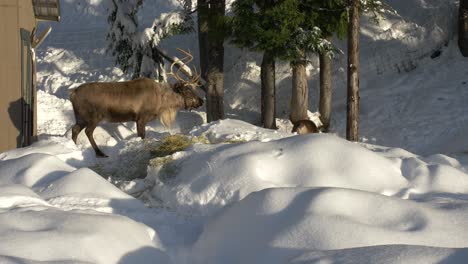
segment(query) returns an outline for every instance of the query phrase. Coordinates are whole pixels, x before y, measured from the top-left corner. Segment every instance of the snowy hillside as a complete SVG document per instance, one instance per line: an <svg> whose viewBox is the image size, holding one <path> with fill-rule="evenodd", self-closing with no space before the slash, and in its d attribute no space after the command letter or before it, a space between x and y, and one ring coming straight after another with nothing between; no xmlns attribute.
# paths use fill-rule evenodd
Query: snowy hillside
<svg viewBox="0 0 468 264"><path fill-rule="evenodd" d="M468 142L465 136L468 132L468 61L459 54L456 44L457 1L435 0L401 0L387 1L398 13L384 15L378 25L364 18L361 25L361 86L360 144L343 140L345 125L345 54L335 56L332 134L299 135L290 134L291 124L287 121L291 81L289 65L284 62L277 66L279 131L258 128L260 87L259 78L261 56L229 46L226 50L225 96L228 119L207 124L204 109L179 113L174 126L168 130L155 120L146 126L147 137L144 141L137 137L135 123L101 124L93 133L97 143L110 158L97 159L84 133L79 134L77 146L72 142L69 129L75 122L67 90L89 81L123 80L127 77L113 65L113 58L106 54L107 12L110 0L62 0L62 22L52 24L53 31L38 51L38 121L39 141L29 147L0 153L0 263L170 263L174 264L263 263L283 264L328 263L416 263L435 263L464 264L468 258ZM146 1L140 17L142 27L151 25L156 15L170 11L180 3L176 0ZM165 156L155 154L168 136L182 133L190 143L184 150ZM310 115L316 119L318 80L317 58L312 58L312 64L308 68L310 93ZM189 48L198 57L196 35L190 34L163 41L162 47L172 53L175 47ZM345 43L337 39L337 45L344 50Z"/></svg>

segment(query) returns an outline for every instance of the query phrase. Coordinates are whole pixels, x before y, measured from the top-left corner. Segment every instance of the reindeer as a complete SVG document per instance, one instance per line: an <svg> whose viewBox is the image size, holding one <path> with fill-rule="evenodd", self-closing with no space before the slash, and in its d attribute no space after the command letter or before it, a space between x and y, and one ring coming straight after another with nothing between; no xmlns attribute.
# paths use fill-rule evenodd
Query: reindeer
<svg viewBox="0 0 468 264"><path fill-rule="evenodd" d="M98 147L93 137L93 133L96 127L101 121L116 122L120 122L135 121L137 125L137 135L143 139L145 138L145 125L150 121L159 118L162 124L167 127L174 122L178 109L192 110L203 105L203 101L195 92L196 87L200 86L200 75L197 75L195 70L195 75L189 76L189 80L185 80L178 75L181 66L175 74L173 68L175 64L184 60L189 59L185 64L192 60L193 56L188 52L178 49L187 55L184 59L172 62L170 75L172 75L176 78L177 82L173 84L162 82L157 82L148 78L142 78L134 80L121 82L101 82L87 83L70 90L70 100L72 104L75 117L76 123L72 128L72 138L75 144L79 133L84 129L89 141L98 157L108 157Z"/></svg>
<svg viewBox="0 0 468 264"><path fill-rule="evenodd" d="M315 124L315 123L310 120L300 120L296 122L294 122L293 128L291 132L293 133L296 132L299 134L318 133L319 131L319 130Z"/></svg>

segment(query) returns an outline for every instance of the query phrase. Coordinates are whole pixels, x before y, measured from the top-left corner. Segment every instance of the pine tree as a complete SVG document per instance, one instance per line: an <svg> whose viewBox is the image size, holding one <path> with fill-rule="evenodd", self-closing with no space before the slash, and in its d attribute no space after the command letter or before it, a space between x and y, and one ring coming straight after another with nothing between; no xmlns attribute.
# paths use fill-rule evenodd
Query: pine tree
<svg viewBox="0 0 468 264"><path fill-rule="evenodd" d="M297 31L291 37L294 44L293 48L297 50L297 53L290 62L292 69L292 92L290 108L290 119L293 124L299 121L308 119L308 84L306 72L307 60L307 54L321 52L321 51L325 52L331 50L332 46L326 41L324 41L322 31L318 26L319 13L311 1L301 0L298 7L300 12L304 15L305 19L301 22Z"/></svg>
<svg viewBox="0 0 468 264"><path fill-rule="evenodd" d="M359 18L362 12L369 12L374 14L374 19L376 19L379 13L383 12L389 8L382 2L378 0L348 0L349 13L348 36L348 62L347 69L348 67L347 94L347 119L346 138L351 141L358 141L359 107L359 31Z"/></svg>
<svg viewBox="0 0 468 264"><path fill-rule="evenodd" d="M158 48L159 42L163 39L178 34L189 32L193 29L193 22L191 18L191 1L187 0L182 2L182 6L180 9L168 14L162 14L161 17L155 19L150 28L140 28L138 23L137 14L143 4L143 0L112 0L112 6L108 17L108 21L110 26L107 37L108 43L108 51L114 56L116 65L120 67L124 73L129 74L134 78L143 77L148 77L163 80L164 76L163 68L164 64L163 57Z"/></svg>
<svg viewBox="0 0 468 264"><path fill-rule="evenodd" d="M209 122L225 118L224 117L224 49L225 25L225 0L198 0L197 4L198 14L198 25L200 60L200 65L202 77L207 81L206 86L207 96L206 100L207 116L207 121Z"/></svg>
<svg viewBox="0 0 468 264"><path fill-rule="evenodd" d="M233 5L233 16L231 20L231 34L232 42L240 46L256 51L263 52L263 58L261 68L262 91L261 101L262 125L267 128L276 128L275 95L275 61L279 59L291 62L293 67L301 65L296 71L296 81L302 85L294 93L300 102L308 88L301 84L305 83L305 53L313 51L323 44L320 38L320 29L314 26L313 13L302 5L302 1L296 0L283 0L279 1L267 0L237 0ZM298 105L303 109L303 103L292 102L293 108ZM295 116L298 111L294 110L290 114Z"/></svg>
<svg viewBox="0 0 468 264"><path fill-rule="evenodd" d="M294 124L298 121L308 119L308 85L306 72L307 62L306 48L303 37L308 38L304 35L309 30L313 30L315 26L315 13L307 12L311 10L302 4L298 0L297 5L298 11L305 17L299 24L295 34L292 36L294 40L302 43L294 43L294 49L297 49L297 55L293 55L290 61L290 63L292 70L292 86L290 106L290 121Z"/></svg>
<svg viewBox="0 0 468 264"><path fill-rule="evenodd" d="M347 112L347 121L346 138L351 141L358 141L358 130L359 108L359 46L359 8L360 0L349 0L350 8L348 47L348 67Z"/></svg>
<svg viewBox="0 0 468 264"><path fill-rule="evenodd" d="M109 44L107 50L111 52L115 59L115 63L121 68L123 72L127 73L131 72L134 68L138 68L138 56L134 49L134 39L137 33L138 23L136 16L139 8L142 4L142 1L112 0L112 7L108 17L108 20L110 27L107 37Z"/></svg>
<svg viewBox="0 0 468 264"><path fill-rule="evenodd" d="M345 37L348 30L349 4L349 0L302 0L303 6L311 12L316 14L313 19L315 26L320 27L321 33L320 37L325 45L319 45L317 50L319 55L320 67L320 91L319 110L324 131L328 131L330 126L331 114L332 82L331 84L332 57L336 51L333 47L331 40L334 35L340 38ZM379 13L391 10L384 3L378 0L361 0L359 12L367 12L372 13L372 18L376 21Z"/></svg>
<svg viewBox="0 0 468 264"><path fill-rule="evenodd" d="M347 5L348 4L346 0L306 0L306 3L316 10L317 14L316 23L321 30L323 39L331 45L331 38L335 35L342 39L346 36L348 20ZM331 119L332 86L332 61L333 51L329 50L319 50L320 75L320 87L319 108L320 118L323 125L322 130L326 132L329 130Z"/></svg>
<svg viewBox="0 0 468 264"><path fill-rule="evenodd" d="M294 124L298 121L308 119L308 86L306 72L307 61L305 51L301 48L301 57L296 59L291 62L292 72L292 87L290 107L290 121Z"/></svg>
<svg viewBox="0 0 468 264"><path fill-rule="evenodd" d="M332 60L331 55L325 52L319 52L320 82L319 107L320 119L323 125L322 130L324 132L328 132L330 128L331 118L332 94ZM331 36L325 39L331 42Z"/></svg>

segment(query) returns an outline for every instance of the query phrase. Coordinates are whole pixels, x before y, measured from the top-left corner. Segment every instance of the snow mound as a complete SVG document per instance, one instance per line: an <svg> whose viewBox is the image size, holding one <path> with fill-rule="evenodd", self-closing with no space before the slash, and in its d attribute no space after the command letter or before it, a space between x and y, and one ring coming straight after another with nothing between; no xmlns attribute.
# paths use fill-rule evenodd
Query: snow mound
<svg viewBox="0 0 468 264"><path fill-rule="evenodd" d="M1 153L0 154L0 160L9 160L14 159L32 154L45 154L52 155L57 158L61 160L74 167L79 167L86 166L90 159L95 159L93 153L93 156L84 153L76 147L76 145L69 139L61 137L51 137L46 140L41 140L34 143L30 146Z"/></svg>
<svg viewBox="0 0 468 264"><path fill-rule="evenodd" d="M255 141L253 140L264 142L291 136L292 134L285 132L279 132L275 130L262 128L240 120L232 119L225 119L216 121L196 127L190 131L190 135L199 137L202 136L207 138L209 142L213 144L232 141Z"/></svg>
<svg viewBox="0 0 468 264"><path fill-rule="evenodd" d="M0 256L0 263L5 264L46 264L44 263L51 264L91 264L88 262L84 262L72 260L47 261L46 262L40 261L34 261L21 258L12 257L6 256Z"/></svg>
<svg viewBox="0 0 468 264"><path fill-rule="evenodd" d="M206 224L206 228L193 248L193 263L287 263L287 260L311 250L319 251L393 244L399 244L451 248L468 247L468 230L464 227L468 214L468 203L464 203L457 208L445 208L357 190L334 188L275 188L254 193L223 211ZM397 263L413 263L400 258ZM337 254L350 254L342 251ZM438 253L433 257L441 257ZM394 254L387 257L395 258ZM302 263L298 260L292 263ZM445 220L450 219L450 224ZM375 263L364 261L363 263Z"/></svg>
<svg viewBox="0 0 468 264"><path fill-rule="evenodd" d="M127 217L137 211L144 213L145 207L141 202L123 192L92 171L86 168L76 169L54 156L46 154L31 154L16 158L0 161L0 224L0 263L40 263L41 261L49 263L57 262L64 263L147 263L148 258L163 263L170 263L156 231Z"/></svg>
<svg viewBox="0 0 468 264"><path fill-rule="evenodd" d="M468 256L468 248L459 249L439 248L408 245L386 245L384 246L377 246L326 251L314 251L301 255L287 263L294 264L315 264L329 263L352 264L372 263L375 264L392 264L405 263L418 264L437 263L464 264Z"/></svg>
<svg viewBox="0 0 468 264"><path fill-rule="evenodd" d="M429 164L417 158L409 158L407 159L403 159L401 167L402 173L411 183L411 188L417 193L435 192L458 193L468 194L468 175L461 170L450 165L444 164L447 160L441 160L442 164L437 162L435 163L429 159ZM437 160L431 160L436 162Z"/></svg>
<svg viewBox="0 0 468 264"><path fill-rule="evenodd" d="M240 144L225 144L210 146L198 144L188 151L174 154L171 162L163 165L150 167L148 177L152 179L155 183L152 194L165 202L168 206L194 213L209 214L227 204L238 201L253 192L267 188L280 187L300 187L323 186L350 188L392 195L407 187L408 182L401 174L399 167L392 161L362 147L358 144L351 143L337 137L324 134L316 134L291 137L268 142L251 142Z"/></svg>
<svg viewBox="0 0 468 264"><path fill-rule="evenodd" d="M463 197L468 194L468 177L458 160L439 154L426 157L421 157L402 149L382 147L368 144L351 143L338 137L326 134L294 135L256 127L238 120L223 120L199 127L191 131L192 136L206 137L212 143L225 142L238 144L217 144L213 145L197 144L186 150L165 158L154 160L148 168L148 175L144 182L139 184L139 193L146 189L157 202L174 209L183 214L210 215L226 205L237 202L253 192L269 188L294 187L336 187L360 190L406 199L427 200L443 200L449 197Z"/></svg>

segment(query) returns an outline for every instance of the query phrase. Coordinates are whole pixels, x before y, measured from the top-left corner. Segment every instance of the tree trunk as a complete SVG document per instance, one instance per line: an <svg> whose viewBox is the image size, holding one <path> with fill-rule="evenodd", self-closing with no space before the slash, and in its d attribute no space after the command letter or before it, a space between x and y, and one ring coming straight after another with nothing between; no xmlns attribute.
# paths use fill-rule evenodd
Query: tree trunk
<svg viewBox="0 0 468 264"><path fill-rule="evenodd" d="M197 0L198 23L198 33L199 51L200 69L202 78L206 80L208 59L208 33L209 29L208 14L208 0Z"/></svg>
<svg viewBox="0 0 468 264"><path fill-rule="evenodd" d="M276 129L276 123L275 88L275 59L273 55L265 52L263 56L261 67L261 118L262 123L265 128Z"/></svg>
<svg viewBox="0 0 468 264"><path fill-rule="evenodd" d="M323 125L323 131L328 133L331 119L331 113L332 91L332 64L331 66L332 61L329 55L325 53L319 53L320 69L320 91L319 108L320 118ZM332 37L325 38L330 41Z"/></svg>
<svg viewBox="0 0 468 264"><path fill-rule="evenodd" d="M459 9L458 38L458 42L459 48L461 52L464 57L468 57L468 0L460 0Z"/></svg>
<svg viewBox="0 0 468 264"><path fill-rule="evenodd" d="M292 62L292 92L290 108L290 119L293 124L298 121L308 119L307 110L308 112L308 89L306 71L306 65L307 65L304 52L302 50L302 59Z"/></svg>
<svg viewBox="0 0 468 264"><path fill-rule="evenodd" d="M219 72L218 67L208 73L207 80L207 98L206 102L207 116L207 121L210 122L222 119L224 119L224 92L223 90L224 76L223 72Z"/></svg>
<svg viewBox="0 0 468 264"><path fill-rule="evenodd" d="M223 92L224 73L223 69L224 63L224 37L223 26L221 22L224 16L225 10L225 0L198 0L198 18L199 40L200 62L200 66L202 77L207 81L206 88L207 93L206 96L207 121L210 122L224 118L224 90Z"/></svg>
<svg viewBox="0 0 468 264"><path fill-rule="evenodd" d="M359 94L359 74L358 70L359 66L359 0L349 0L350 6L350 13L348 35L348 74L347 87L348 85L347 94L347 127L346 136L349 141L358 141Z"/></svg>

